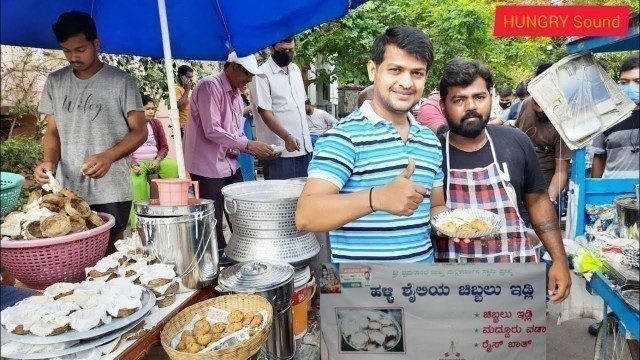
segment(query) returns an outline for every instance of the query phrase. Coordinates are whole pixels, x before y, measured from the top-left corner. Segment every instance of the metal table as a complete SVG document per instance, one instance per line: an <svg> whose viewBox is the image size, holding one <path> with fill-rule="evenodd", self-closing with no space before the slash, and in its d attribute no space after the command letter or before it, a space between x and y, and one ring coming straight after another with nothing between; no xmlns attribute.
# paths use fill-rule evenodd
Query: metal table
<svg viewBox="0 0 640 360"><path fill-rule="evenodd" d="M595 272L588 285L594 291L604 300L604 314L603 319L596 343L595 354L594 360L615 359L638 359L638 339L640 339L640 313L626 302L618 291L619 285L613 284L605 275L600 272ZM633 336L633 339L628 339L627 333ZM606 343L614 339L614 344L608 344ZM624 348L625 343L628 347L628 351ZM610 336L612 339L607 340ZM611 313L615 314L613 317ZM620 340L619 344L616 342Z"/></svg>

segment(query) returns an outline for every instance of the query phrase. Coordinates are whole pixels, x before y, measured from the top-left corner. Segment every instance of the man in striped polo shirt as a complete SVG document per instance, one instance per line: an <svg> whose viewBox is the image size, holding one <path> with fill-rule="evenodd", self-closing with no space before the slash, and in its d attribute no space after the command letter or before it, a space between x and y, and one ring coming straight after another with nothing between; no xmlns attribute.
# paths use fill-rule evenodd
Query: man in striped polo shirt
<svg viewBox="0 0 640 360"><path fill-rule="evenodd" d="M430 236L430 216L446 210L444 200L441 144L432 131L417 122L409 112L418 102L422 95L429 68L433 63L434 56L432 42L423 32L413 27L397 26L389 29L375 40L368 66L369 79L374 83L373 98L338 123L318 140L308 171L308 180L299 201L295 220L299 229L316 232L330 231L330 240L333 262L432 262L434 257Z"/></svg>

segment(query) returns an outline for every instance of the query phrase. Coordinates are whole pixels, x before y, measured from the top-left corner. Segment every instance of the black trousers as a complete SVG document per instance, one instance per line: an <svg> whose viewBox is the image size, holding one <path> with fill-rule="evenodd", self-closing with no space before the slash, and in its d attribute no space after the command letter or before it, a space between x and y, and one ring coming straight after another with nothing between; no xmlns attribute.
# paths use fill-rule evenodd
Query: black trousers
<svg viewBox="0 0 640 360"><path fill-rule="evenodd" d="M239 169L232 175L225 178L210 178L191 173L190 176L193 181L198 181L200 197L204 199L209 199L214 201L214 210L216 222L216 236L219 251L226 247L226 243L223 232L223 225L222 218L223 212L232 231L231 223L229 220L228 214L224 213L224 199L221 190L224 186L244 181L240 169Z"/></svg>

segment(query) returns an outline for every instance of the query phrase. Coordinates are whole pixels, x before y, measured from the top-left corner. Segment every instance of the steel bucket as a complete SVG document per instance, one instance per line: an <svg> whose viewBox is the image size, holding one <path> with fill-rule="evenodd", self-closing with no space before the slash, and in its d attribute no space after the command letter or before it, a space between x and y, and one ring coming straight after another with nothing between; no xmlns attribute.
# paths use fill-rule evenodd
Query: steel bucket
<svg viewBox="0 0 640 360"><path fill-rule="evenodd" d="M271 360L288 360L293 359L296 349L295 338L293 328L293 317L292 310L295 274L293 268L285 263L261 260L238 263L222 270L217 289L223 293L242 293L259 295L268 300L273 305L273 320L269 336L262 349L260 358L266 357Z"/></svg>
<svg viewBox="0 0 640 360"><path fill-rule="evenodd" d="M633 195L622 195L624 196L619 196L614 199L614 203L616 207L618 237L639 240L639 206L637 197Z"/></svg>
<svg viewBox="0 0 640 360"><path fill-rule="evenodd" d="M188 205L180 206L160 206L157 199L138 201L134 203L137 219L137 232L143 244L150 253L154 255L164 263L175 265L176 274L180 277L184 286L191 289L198 289L211 285L217 277L219 271L218 267L219 263L215 230L214 204L212 200L202 199L189 199Z"/></svg>

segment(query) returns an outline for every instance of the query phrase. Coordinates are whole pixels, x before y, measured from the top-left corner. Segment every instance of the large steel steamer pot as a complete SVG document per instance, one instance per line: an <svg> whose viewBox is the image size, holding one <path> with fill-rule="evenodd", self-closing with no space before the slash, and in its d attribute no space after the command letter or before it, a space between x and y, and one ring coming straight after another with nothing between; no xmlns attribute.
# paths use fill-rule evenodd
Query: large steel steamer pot
<svg viewBox="0 0 640 360"><path fill-rule="evenodd" d="M243 182L225 186L222 190L225 200L225 210L232 216L241 211L274 212L281 213L290 219L289 214L294 214L297 207L297 201L304 187L305 182L297 179L295 180L276 180L254 181ZM249 216L250 219L254 217Z"/></svg>
<svg viewBox="0 0 640 360"><path fill-rule="evenodd" d="M175 265L176 274L180 277L184 286L191 289L197 289L212 285L218 274L218 254L215 227L214 204L213 200L203 199L189 199L188 205L180 206L161 206L156 199L141 201L136 201L134 205L137 218L137 233L148 252L156 256L162 263Z"/></svg>
<svg viewBox="0 0 640 360"><path fill-rule="evenodd" d="M314 234L297 230L295 223L295 213L297 206L297 202L305 183L305 179L257 181L245 182L225 186L222 191L225 198L224 205L233 226L233 232L225 252L233 262L242 262L257 259L268 259L287 262L297 268L306 266L319 253L320 248Z"/></svg>
<svg viewBox="0 0 640 360"><path fill-rule="evenodd" d="M294 279L295 273L293 267L287 263L262 260L258 260L235 264L222 270L218 280L219 285L217 289L222 293L239 293L254 294L264 297L273 305L273 320L269 336L261 351L268 359L286 360L294 358L295 352L295 341L293 327L292 298L294 291Z"/></svg>
<svg viewBox="0 0 640 360"><path fill-rule="evenodd" d="M319 253L320 248L314 233L304 233L303 235L291 238L258 238L244 237L232 233L232 237L225 251L232 260L238 262L243 262L253 260L257 258L281 261L288 263L297 269L307 266L314 257Z"/></svg>

